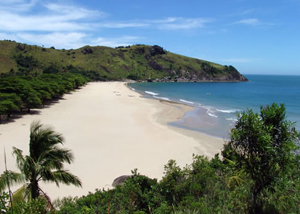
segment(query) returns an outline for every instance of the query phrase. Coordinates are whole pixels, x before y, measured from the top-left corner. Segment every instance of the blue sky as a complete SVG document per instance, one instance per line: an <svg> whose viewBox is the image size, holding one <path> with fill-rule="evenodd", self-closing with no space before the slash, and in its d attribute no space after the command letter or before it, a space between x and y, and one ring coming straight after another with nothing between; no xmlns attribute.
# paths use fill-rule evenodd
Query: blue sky
<svg viewBox="0 0 300 214"><path fill-rule="evenodd" d="M0 0L0 40L8 39L24 43L57 48L77 48L87 45L100 45L112 47L136 44L161 45L166 50L183 55L211 61L225 65L233 65L243 74L279 74L300 75L300 0L212 0L208 1L194 0L181 1L177 0L153 0L149 1L139 0L87 0L83 1L75 0L54 0L50 1L44 0Z"/></svg>

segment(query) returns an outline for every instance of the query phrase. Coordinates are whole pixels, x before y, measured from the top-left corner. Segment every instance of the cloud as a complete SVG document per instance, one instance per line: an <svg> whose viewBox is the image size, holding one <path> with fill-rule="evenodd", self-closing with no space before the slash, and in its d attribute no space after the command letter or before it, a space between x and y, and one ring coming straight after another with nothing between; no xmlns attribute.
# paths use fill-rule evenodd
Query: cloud
<svg viewBox="0 0 300 214"><path fill-rule="evenodd" d="M109 38L96 35L100 31L112 29L137 28L146 28L152 30L187 30L205 27L206 24L212 21L211 19L199 18L168 17L163 19L143 20L145 19L135 20L127 20L112 21L108 19L109 15L101 11L88 9L83 7L58 3L55 1L29 0L1 0L0 5L0 12L1 16L0 23L0 38L14 40L31 44L42 45L49 47L53 46L57 48L77 48L87 44L94 45L100 45L113 47L118 46L129 45L140 42L142 38L134 36L122 36Z"/></svg>
<svg viewBox="0 0 300 214"><path fill-rule="evenodd" d="M239 21L234 23L235 24L241 24L255 26L261 25L261 23L258 19L254 18L250 18L252 19L243 19Z"/></svg>
<svg viewBox="0 0 300 214"><path fill-rule="evenodd" d="M10 11L21 12L25 12L29 10L33 7L38 3L38 0L28 0L1 0L0 4L0 8L4 11Z"/></svg>
<svg viewBox="0 0 300 214"><path fill-rule="evenodd" d="M114 38L104 38L100 37L92 41L93 44L92 45L106 46L110 47L125 46L134 44L139 43L137 42L143 38L132 36L122 36L124 37Z"/></svg>
<svg viewBox="0 0 300 214"><path fill-rule="evenodd" d="M247 63L260 62L264 60L263 58L244 58L236 57L238 58L233 57L232 58L228 58L217 60L219 61L227 63Z"/></svg>
<svg viewBox="0 0 300 214"><path fill-rule="evenodd" d="M18 38L16 37L17 36L9 33L0 33L0 40L7 40L18 41Z"/></svg>
<svg viewBox="0 0 300 214"><path fill-rule="evenodd" d="M36 31L40 32L44 31L49 32L61 32L82 31L93 30L97 28L145 28L145 27L164 30L184 30L196 28L202 28L207 23L212 21L210 19L196 18L169 17L164 19L157 20L113 21L115 22L98 20L99 17L104 18L108 16L106 13L95 10L91 10L78 6L54 3L45 3L39 0L4 0L0 2L0 11L1 15L0 26L0 30L7 32L25 32ZM21 7L22 11L17 8Z"/></svg>
<svg viewBox="0 0 300 214"><path fill-rule="evenodd" d="M125 21L117 22L119 21L113 22L103 22L98 24L98 27L103 28L149 28L165 30L177 30L199 28L203 28L205 24L212 21L213 20L201 18L193 18L171 17L167 17L169 18L154 20L145 20L131 21L123 22Z"/></svg>
<svg viewBox="0 0 300 214"><path fill-rule="evenodd" d="M20 33L16 34L16 38L23 41L27 42L31 44L43 45L46 47L50 47L54 46L56 48L60 48L58 49L64 48L68 49L73 48L78 48L83 46L86 45L85 40L88 36L87 34L75 32L69 32L65 33L57 32L53 32L55 33L43 34L38 34Z"/></svg>
<svg viewBox="0 0 300 214"><path fill-rule="evenodd" d="M62 5L51 3L53 4L45 4L44 7L53 15L55 15L60 16L66 20L76 20L94 17L102 16L106 16L107 14L103 12L94 10L89 10L84 8L72 6L73 5Z"/></svg>
<svg viewBox="0 0 300 214"><path fill-rule="evenodd" d="M5 0L0 3L0 11L1 15L0 24L0 39L8 39L31 44L42 45L49 47L53 46L56 48L78 48L87 44L108 46L112 47L137 43L140 38L132 36L125 36L114 38L106 38L93 35L98 29L105 28L119 28L142 27L146 27L150 24L143 21L125 22L107 22L96 20L96 18L104 18L108 15L100 11L86 9L81 7L77 7L70 5L63 5L52 3L49 4L36 1L14 0L11 1ZM12 8L16 5L27 5L26 9L19 11L5 8Z"/></svg>
<svg viewBox="0 0 300 214"><path fill-rule="evenodd" d="M233 23L229 24L230 25L240 25L249 26L257 28L267 28L271 27L278 26L281 24L279 23L274 23L264 22L256 18L251 18L247 19L243 19Z"/></svg>
<svg viewBox="0 0 300 214"><path fill-rule="evenodd" d="M251 8L253 9L248 9L240 12L239 15L247 15L252 13L256 11L258 9Z"/></svg>
<svg viewBox="0 0 300 214"><path fill-rule="evenodd" d="M51 3L53 4L45 4L36 6L34 9L28 9L27 13L13 11L7 10L0 5L1 20L0 21L0 30L8 32L44 31L58 32L61 31L77 31L90 30L93 28L93 24L90 20L100 16L104 16L105 14L99 11L92 10L88 10L84 8L71 6L67 5L60 5ZM35 5L32 0L29 5ZM20 3L23 4L24 2ZM40 12L33 12L38 11Z"/></svg>
<svg viewBox="0 0 300 214"><path fill-rule="evenodd" d="M144 27L148 27L149 25L148 23L138 22L107 22L105 23L106 22L98 24L98 27L107 28L133 28Z"/></svg>
<svg viewBox="0 0 300 214"><path fill-rule="evenodd" d="M248 63L254 60L246 58L228 58L226 59L221 59L220 61L226 62L229 63Z"/></svg>
<svg viewBox="0 0 300 214"><path fill-rule="evenodd" d="M185 30L197 28L201 28L205 27L205 24L213 21L211 19L201 18L191 18L173 17L168 17L168 18L161 20L155 20L151 22L158 24L157 25L157 26L159 29L170 30Z"/></svg>
<svg viewBox="0 0 300 214"><path fill-rule="evenodd" d="M71 21L67 19L63 16L22 16L10 13L2 12L2 16L5 17L0 20L0 30L8 32L13 32L44 31L48 31L55 32L62 31L87 30L91 29L90 24L86 23L79 23Z"/></svg>
<svg viewBox="0 0 300 214"><path fill-rule="evenodd" d="M65 32L82 31L93 30L97 28L145 28L145 27L164 30L184 30L196 28L202 28L207 23L212 20L201 18L193 18L169 17L165 19L157 20L118 21L112 22L95 20L99 17L103 18L107 16L107 14L103 12L94 10L89 10L81 7L77 7L70 5L64 5L52 3L40 3L36 0L33 0L29 2L22 0L15 0L11 2L7 1L0 3L0 12L2 17L0 21L0 30L7 32L28 32L32 31L43 32ZM17 5L21 6L26 5L26 6L23 12L11 10L7 10L3 5L13 9ZM25 11L26 9L26 13L22 13Z"/></svg>
<svg viewBox="0 0 300 214"><path fill-rule="evenodd" d="M106 38L102 37L94 38L89 34L74 32L55 32L53 33L38 34L26 33L20 33L14 34L0 33L0 39L6 39L18 41L22 41L26 43L48 47L48 48L53 46L57 49L63 49L61 48L70 49L74 49L82 47L88 44L94 46L105 46L110 47L125 46L140 43L138 42L144 39L144 38L133 36L126 36L111 38Z"/></svg>

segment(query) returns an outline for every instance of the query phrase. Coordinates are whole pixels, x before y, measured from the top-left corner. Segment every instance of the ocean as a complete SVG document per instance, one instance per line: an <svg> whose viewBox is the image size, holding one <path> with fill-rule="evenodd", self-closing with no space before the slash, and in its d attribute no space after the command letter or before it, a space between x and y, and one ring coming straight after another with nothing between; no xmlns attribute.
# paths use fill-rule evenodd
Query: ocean
<svg viewBox="0 0 300 214"><path fill-rule="evenodd" d="M249 82L227 82L179 83L172 82L166 83L129 83L129 87L143 95L145 98L165 100L171 101L188 105L195 107L194 111L187 112L181 120L170 122L169 125L200 132L224 139L228 139L230 130L235 124L237 120L237 113L251 109L255 112L259 112L261 106L269 105L275 102L279 104L281 103L285 104L287 119L293 122L296 122L295 127L300 132L300 76L252 75L245 75L249 80Z"/></svg>

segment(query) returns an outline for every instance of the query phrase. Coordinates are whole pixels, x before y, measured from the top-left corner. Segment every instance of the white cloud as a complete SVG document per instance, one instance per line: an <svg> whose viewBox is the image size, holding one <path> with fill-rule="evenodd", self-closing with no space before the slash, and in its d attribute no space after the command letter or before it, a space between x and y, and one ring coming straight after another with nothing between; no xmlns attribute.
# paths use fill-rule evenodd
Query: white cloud
<svg viewBox="0 0 300 214"><path fill-rule="evenodd" d="M54 3L47 3L37 0L13 0L11 1L5 0L0 3L0 12L1 16L0 23L0 30L7 32L29 32L33 31L42 32L68 32L92 30L100 28L137 28L146 27L155 29L170 30L184 30L196 28L202 28L207 23L212 20L201 18L193 18L171 17L159 20L154 20L116 21L112 22L108 21L100 21L95 18L104 17L108 15L103 12L95 10L91 10L81 7L70 5ZM14 9L19 7L24 9L21 11Z"/></svg>
<svg viewBox="0 0 300 214"><path fill-rule="evenodd" d="M156 28L164 30L177 30L199 28L203 28L205 24L212 21L211 19L197 18L191 18L173 17L169 17L165 19L153 20L143 20L133 21L123 22L125 21L117 22L119 21L113 22L106 22L100 23L99 22L98 27L107 28L139 28L141 27Z"/></svg>
<svg viewBox="0 0 300 214"><path fill-rule="evenodd" d="M252 8L252 9L245 10L239 13L239 15L247 15L252 13L256 11L257 9Z"/></svg>
<svg viewBox="0 0 300 214"><path fill-rule="evenodd" d="M18 41L18 39L15 35L8 33L0 33L0 40L7 40Z"/></svg>
<svg viewBox="0 0 300 214"><path fill-rule="evenodd" d="M92 41L93 46L94 45L105 46L111 47L124 46L135 44L137 44L139 40L143 39L139 37L129 36L122 36L124 37L114 38L104 38L100 37Z"/></svg>
<svg viewBox="0 0 300 214"><path fill-rule="evenodd" d="M74 49L82 47L88 44L94 46L106 46L110 47L125 46L139 43L144 38L132 36L126 36L111 38L106 38L102 37L94 38L89 34L74 32L63 32L65 33L57 32L53 33L40 34L26 33L20 33L14 34L0 33L0 39L4 40L8 39L9 40L21 41L28 44L43 46L48 47L48 48L53 46L57 49L63 49L61 48L70 49Z"/></svg>
<svg viewBox="0 0 300 214"><path fill-rule="evenodd" d="M137 43L140 38L131 36L126 36L115 38L106 38L102 37L96 38L91 33L100 28L118 28L141 27L149 26L150 24L142 21L130 22L96 22L94 17L105 17L107 14L94 10L90 10L80 7L50 3L51 4L39 4L32 8L28 7L38 3L34 0L29 2L24 0L13 0L13 1L0 2L0 12L1 16L0 23L0 39L8 39L26 43L48 47L54 46L56 48L78 48L87 44L108 46L112 47ZM6 7L13 7L14 4L25 5L29 6L23 11L6 10ZM3 6L5 2L5 7Z"/></svg>
<svg viewBox="0 0 300 214"><path fill-rule="evenodd" d="M135 44L142 40L140 37L128 36L108 38L110 36L104 37L98 37L93 35L100 30L112 28L118 29L127 28L143 28L165 30L186 30L205 27L205 24L213 21L209 19L199 18L169 17L164 19L144 20L129 20L111 21L103 18L109 17L106 13L96 10L90 10L83 7L71 5L49 2L51 1L31 0L1 0L0 5L0 12L1 16L0 23L0 38L14 40L31 44L42 45L49 47L53 46L57 48L78 48L87 44L94 45L100 45L114 47Z"/></svg>
<svg viewBox="0 0 300 214"><path fill-rule="evenodd" d="M54 32L56 33L42 34L17 33L16 37L21 40L31 44L34 44L42 46L43 45L46 47L50 47L54 46L54 47L59 49L64 48L68 49L73 48L78 48L83 46L86 45L85 40L88 36L87 34L74 32L60 33Z"/></svg>
<svg viewBox="0 0 300 214"><path fill-rule="evenodd" d="M237 24L243 24L247 25L256 26L260 25L261 23L258 19L254 18L250 18L252 19L244 19L234 23Z"/></svg>
<svg viewBox="0 0 300 214"><path fill-rule="evenodd" d="M22 16L4 12L2 12L3 17L0 21L0 30L8 32L15 32L38 31L50 31L52 32L63 31L89 30L90 26L85 23L79 23L71 21L66 20L63 16Z"/></svg>
<svg viewBox="0 0 300 214"><path fill-rule="evenodd" d="M221 61L229 63L248 63L254 60L251 59L243 58L229 58L220 60Z"/></svg>
<svg viewBox="0 0 300 214"><path fill-rule="evenodd" d="M279 26L279 23L271 23L262 21L256 18L250 18L248 19L243 19L233 23L229 24L230 25L241 25L250 26L258 28L266 28L275 26Z"/></svg>
<svg viewBox="0 0 300 214"><path fill-rule="evenodd" d="M25 12L29 10L37 4L39 0L1 0L0 3L0 8L4 11L10 11L21 12Z"/></svg>
<svg viewBox="0 0 300 214"><path fill-rule="evenodd" d="M48 31L52 32L67 31L74 31L91 30L93 26L92 22L90 20L100 16L104 16L105 14L101 12L92 10L88 10L84 8L65 5L51 4L43 4L41 8L40 5L35 7L35 11L36 10L41 12L34 12L31 10L27 11L27 13L19 12L8 10L4 7L0 7L0 12L1 16L0 23L0 30L7 32L15 31L15 32L38 31ZM29 5L34 5L35 1L31 1Z"/></svg>
<svg viewBox="0 0 300 214"><path fill-rule="evenodd" d="M99 27L108 28L126 28L141 27L145 27L149 26L149 24L141 22L108 22L106 23L102 23L98 24Z"/></svg>
<svg viewBox="0 0 300 214"><path fill-rule="evenodd" d="M205 24L213 21L211 19L201 18L191 18L173 17L168 17L168 18L161 20L155 20L152 22L157 23L157 27L160 29L173 30L186 30L196 28L201 28L205 27Z"/></svg>
<svg viewBox="0 0 300 214"><path fill-rule="evenodd" d="M103 12L98 11L94 10L90 10L83 8L67 5L63 5L55 4L51 3L53 4L45 4L44 7L48 9L52 14L52 15L56 14L54 15L60 16L66 20L75 20L100 16L104 16L107 15Z"/></svg>
<svg viewBox="0 0 300 214"><path fill-rule="evenodd" d="M262 61L265 59L259 58L249 58L233 57L231 58L226 58L218 60L219 61L227 63L250 63Z"/></svg>
<svg viewBox="0 0 300 214"><path fill-rule="evenodd" d="M0 3L0 5L9 5L17 3L20 4L20 3L24 3L24 0L2 0Z"/></svg>

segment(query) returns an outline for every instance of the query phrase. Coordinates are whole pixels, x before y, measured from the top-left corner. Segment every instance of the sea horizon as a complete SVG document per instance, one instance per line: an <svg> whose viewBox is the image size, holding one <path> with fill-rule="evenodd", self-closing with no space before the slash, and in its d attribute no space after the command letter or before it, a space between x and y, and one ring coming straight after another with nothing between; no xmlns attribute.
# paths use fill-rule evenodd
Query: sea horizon
<svg viewBox="0 0 300 214"><path fill-rule="evenodd" d="M295 126L298 131L300 130L300 76L296 75L245 74L244 76L250 81L246 82L209 82L187 83L176 83L172 82L164 83L129 83L128 86L141 94L146 98L170 101L187 105L194 107L194 110L186 113L182 119L173 122L169 122L168 125L174 126L199 132L223 139L229 139L229 133L231 128L233 128L237 120L237 114L251 108L255 112L259 112L260 108L273 103L284 104L286 109L287 121L296 122Z"/></svg>

